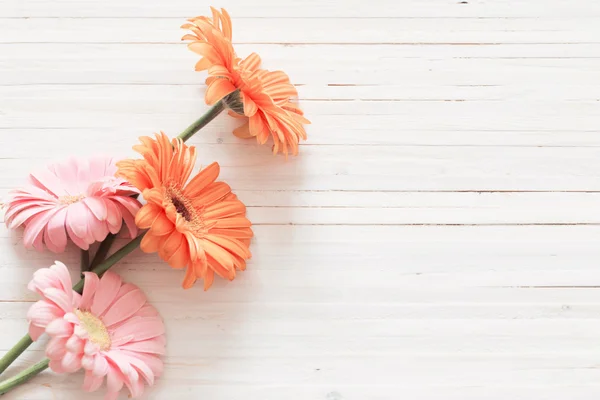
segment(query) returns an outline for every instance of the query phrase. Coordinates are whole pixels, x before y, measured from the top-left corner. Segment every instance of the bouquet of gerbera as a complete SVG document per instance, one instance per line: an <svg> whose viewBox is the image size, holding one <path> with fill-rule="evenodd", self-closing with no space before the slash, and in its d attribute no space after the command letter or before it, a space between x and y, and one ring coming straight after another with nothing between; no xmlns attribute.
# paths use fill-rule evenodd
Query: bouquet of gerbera
<svg viewBox="0 0 600 400"><path fill-rule="evenodd" d="M0 383L0 396L48 367L57 373L72 373L81 369L85 371L83 390L96 391L106 381L107 399L116 399L124 385L133 397L141 395L146 384L151 386L164 370L161 359L167 343L162 319L141 290L133 284L123 282L118 274L107 270L139 246L146 253L156 252L173 269L185 269L182 288L191 288L198 279L202 279L204 290L209 289L216 276L230 280L246 268L246 261L251 257L250 244L253 234L245 207L226 183L218 181L219 164L214 162L191 178L196 159L196 149L184 142L226 109L232 116L246 120L232 133L241 138L255 137L261 145L273 140L273 153L297 154L300 139L307 139L303 124L309 123L292 99L298 95L285 72L260 69L261 59L255 52L244 59L237 57L232 44L232 27L230 18L225 10L212 9L212 17L193 17L181 27L190 31L182 39L190 41L188 48L202 56L196 65L196 71L208 71L205 101L212 108L174 139L161 132L153 137L142 137L134 148L143 158L117 161L101 157L85 160L71 159L32 173L24 186L11 192L5 204L5 222L9 228L24 227L24 246L41 251L64 252L69 240L81 249L82 279L73 286L68 268L61 262L35 272L28 287L42 298L28 310L29 332L0 361L0 374L33 342L47 336L46 359ZM108 256L114 237L124 228L131 241ZM90 246L100 241L93 259L89 255Z"/></svg>

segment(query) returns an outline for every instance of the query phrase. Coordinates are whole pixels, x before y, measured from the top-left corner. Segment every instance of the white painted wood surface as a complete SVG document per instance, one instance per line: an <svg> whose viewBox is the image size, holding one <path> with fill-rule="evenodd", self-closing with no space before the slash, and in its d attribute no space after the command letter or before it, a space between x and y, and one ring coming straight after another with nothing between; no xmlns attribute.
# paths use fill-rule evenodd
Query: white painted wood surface
<svg viewBox="0 0 600 400"><path fill-rule="evenodd" d="M260 52L266 68L284 69L298 86L303 108L313 123L298 158L271 157L269 148L238 140L229 133L236 123L223 116L193 139L203 163L220 161L223 175L248 206L256 231L250 268L231 283L217 282L210 291L179 289L182 276L153 256L136 252L117 267L118 272L145 289L166 320L169 342L165 376L147 393L146 399L272 400L521 399L597 399L600 394L600 11L596 0L224 0L213 5L226 7L233 17L237 53ZM106 153L128 157L137 136L161 129L175 136L206 108L203 102L203 74L192 71L196 57L181 44L179 26L186 17L207 13L208 4L190 0L155 2L144 0L0 0L0 195L20 184L30 169L72 154ZM26 331L25 312L35 297L24 288L34 270L57 258L77 268L79 254L73 247L63 256L24 251L20 234L1 228L0 233L0 350L5 351ZM46 372L6 397L10 399L102 399L102 394L81 395L82 375L58 376ZM9 374L43 356L37 344Z"/></svg>

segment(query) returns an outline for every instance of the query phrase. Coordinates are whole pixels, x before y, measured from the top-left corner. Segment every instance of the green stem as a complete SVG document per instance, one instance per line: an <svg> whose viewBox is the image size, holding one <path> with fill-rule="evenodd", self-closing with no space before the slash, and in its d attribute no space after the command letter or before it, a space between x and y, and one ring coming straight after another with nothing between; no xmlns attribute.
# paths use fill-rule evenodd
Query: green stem
<svg viewBox="0 0 600 400"><path fill-rule="evenodd" d="M115 264L138 247L144 235L143 233L136 238L131 241L121 248L114 253L104 261L91 270L99 276L101 276L109 269ZM73 286L73 290L79 293L83 291L84 281L82 278L77 284Z"/></svg>
<svg viewBox="0 0 600 400"><path fill-rule="evenodd" d="M89 271L90 269L90 263L89 265L90 255L89 250L81 250L81 272Z"/></svg>
<svg viewBox="0 0 600 400"><path fill-rule="evenodd" d="M6 393L17 386L27 381L42 371L48 368L49 364L49 359L45 359L26 369L20 373L15 376L4 381L0 385L0 396Z"/></svg>
<svg viewBox="0 0 600 400"><path fill-rule="evenodd" d="M221 100L214 105L203 115L199 119L194 122L179 135L178 138L185 142L198 131L205 126L221 113L225 108L225 104L223 100Z"/></svg>
<svg viewBox="0 0 600 400"><path fill-rule="evenodd" d="M0 360L0 374L4 372L9 365L16 360L21 353L30 346L33 342L30 336L27 334L17 342L18 343L6 353Z"/></svg>
<svg viewBox="0 0 600 400"><path fill-rule="evenodd" d="M116 237L116 234L109 234L105 239L99 246L93 259L90 265L90 270L94 268L102 262L106 257Z"/></svg>
<svg viewBox="0 0 600 400"><path fill-rule="evenodd" d="M115 264L138 247L144 235L143 233L121 248L114 253L104 261L91 270L98 275L101 276ZM11 349L0 359L0 374L24 351L33 343L29 335L26 335ZM40 365L36 364L37 365L12 378L0 383L0 395L11 389L15 386L25 381L45 368L46 367L36 370L33 368ZM73 286L73 290L79 293L83 292L84 282L82 278L77 284ZM31 376L28 375L23 378L23 374L28 371ZM22 377L20 380L14 380L18 377Z"/></svg>

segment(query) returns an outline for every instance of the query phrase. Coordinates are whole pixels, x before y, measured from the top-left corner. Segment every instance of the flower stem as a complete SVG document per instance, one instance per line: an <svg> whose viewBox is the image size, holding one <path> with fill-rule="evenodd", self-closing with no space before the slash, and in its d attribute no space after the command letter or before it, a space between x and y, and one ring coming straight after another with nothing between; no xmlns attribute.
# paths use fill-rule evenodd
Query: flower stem
<svg viewBox="0 0 600 400"><path fill-rule="evenodd" d="M4 381L0 383L0 396L6 393L17 386L25 382L30 379L36 375L40 372L48 368L49 364L49 359L45 359L26 369L20 373L15 376Z"/></svg>
<svg viewBox="0 0 600 400"><path fill-rule="evenodd" d="M95 255L90 265L90 270L94 268L102 262L105 258L116 237L116 234L109 234L105 239L100 245L97 250Z"/></svg>
<svg viewBox="0 0 600 400"><path fill-rule="evenodd" d="M26 349L33 343L31 337L27 334L17 342L18 343L6 353L0 360L0 374L4 372L9 365Z"/></svg>
<svg viewBox="0 0 600 400"><path fill-rule="evenodd" d="M128 254L135 250L139 245L144 235L143 233L118 250L110 256L104 261L96 266L91 271L95 273L99 276L101 276L109 269ZM84 280L82 278L73 288L74 291L81 293L83 289L84 284Z"/></svg>
<svg viewBox="0 0 600 400"><path fill-rule="evenodd" d="M90 269L90 263L89 265L90 255L89 250L83 250L82 248L81 253L81 272L89 271Z"/></svg>
<svg viewBox="0 0 600 400"><path fill-rule="evenodd" d="M142 234L137 237L121 248L114 253L104 261L96 266L91 271L100 276L102 275L115 264L138 247L144 235ZM26 335L0 359L0 374L23 352L33 343L29 335ZM0 395L20 384L47 367L47 362L44 368L39 369L40 365L39 363L18 375L5 381L0 384ZM73 290L79 293L83 292L84 282L82 278L77 284L73 286ZM22 376L25 372L29 372L26 376ZM21 380L17 380L20 376Z"/></svg>
<svg viewBox="0 0 600 400"><path fill-rule="evenodd" d="M207 112L194 122L179 135L178 138L185 142L191 137L198 131L205 126L221 113L226 107L224 101L220 100L207 111Z"/></svg>

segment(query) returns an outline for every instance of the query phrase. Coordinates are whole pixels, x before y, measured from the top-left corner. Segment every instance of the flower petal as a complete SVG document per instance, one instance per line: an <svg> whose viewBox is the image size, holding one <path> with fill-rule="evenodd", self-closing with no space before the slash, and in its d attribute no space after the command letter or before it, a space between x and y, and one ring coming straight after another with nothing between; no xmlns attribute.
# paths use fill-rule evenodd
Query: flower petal
<svg viewBox="0 0 600 400"><path fill-rule="evenodd" d="M111 305L120 289L122 281L120 277L115 273L111 271L107 271L100 280L91 308L91 312L96 316L101 316L106 312L108 307Z"/></svg>
<svg viewBox="0 0 600 400"><path fill-rule="evenodd" d="M103 317L102 319L105 325L109 328L113 325L118 323L130 317L142 307L146 303L146 298L144 294L139 288L126 294L114 302Z"/></svg>

